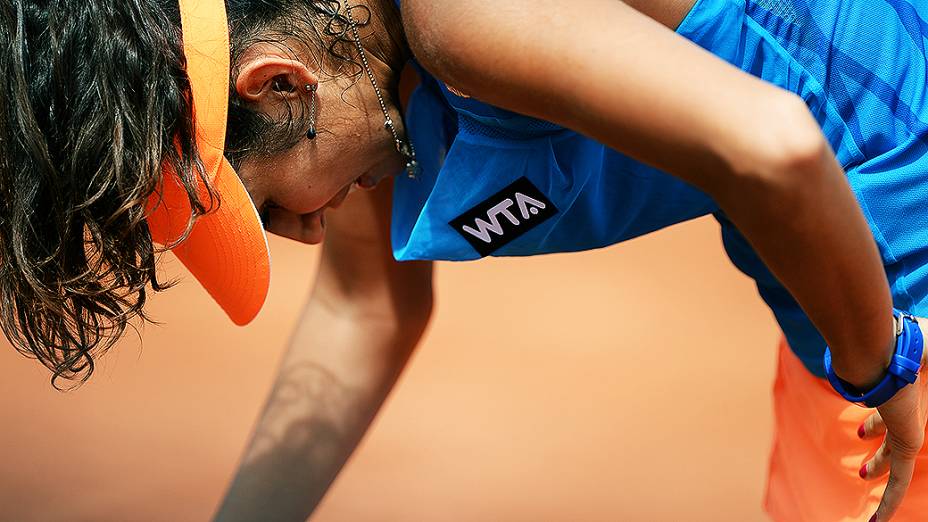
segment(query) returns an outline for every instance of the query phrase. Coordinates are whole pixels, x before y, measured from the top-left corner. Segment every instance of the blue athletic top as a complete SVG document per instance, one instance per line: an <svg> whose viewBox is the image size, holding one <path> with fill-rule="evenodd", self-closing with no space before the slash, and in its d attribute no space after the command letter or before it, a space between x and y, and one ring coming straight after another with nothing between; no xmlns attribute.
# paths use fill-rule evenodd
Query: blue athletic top
<svg viewBox="0 0 928 522"><path fill-rule="evenodd" d="M794 350L810 371L821 376L825 342L788 292L766 268L741 235L709 197L689 185L565 128L455 95L422 70L423 81L409 102L407 125L423 168L418 180L396 179L391 238L396 259L472 260L487 256L518 256L592 249L606 246L711 212L721 224L725 248L736 267L754 279ZM745 71L799 95L806 102L842 164L876 240L890 282L895 306L917 315L928 315L928 206L921 201L928 195L928 66L924 47L928 29L928 3L911 4L906 0L854 0L811 3L807 0L699 0L676 32Z"/></svg>

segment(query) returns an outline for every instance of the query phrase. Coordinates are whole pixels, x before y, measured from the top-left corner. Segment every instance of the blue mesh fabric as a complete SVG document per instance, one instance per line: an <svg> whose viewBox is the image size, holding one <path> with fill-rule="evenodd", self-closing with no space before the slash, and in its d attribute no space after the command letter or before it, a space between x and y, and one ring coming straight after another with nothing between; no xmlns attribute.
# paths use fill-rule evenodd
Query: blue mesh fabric
<svg viewBox="0 0 928 522"><path fill-rule="evenodd" d="M764 9L787 23L795 23L798 17L795 9L790 0L758 0L756 3L760 8Z"/></svg>
<svg viewBox="0 0 928 522"><path fill-rule="evenodd" d="M504 141L509 140L521 140L532 139L547 135L553 135L562 130L562 128L548 122L531 118L523 118L517 126L513 125L503 126L484 123L470 115L459 114L458 125L461 131L473 135L479 135L492 139Z"/></svg>
<svg viewBox="0 0 928 522"><path fill-rule="evenodd" d="M728 18L742 18L742 32L732 41L711 41L707 47L741 68L802 96L830 139L870 225L882 255L896 306L920 315L928 314L928 183L926 80L925 38L928 33L928 4L894 0L817 1L813 0L701 0L700 6L712 5L729 12ZM821 356L825 343L787 291L772 276L731 223L719 213L726 248L737 266L757 281L762 297L767 301L797 354L814 373L822 375Z"/></svg>
<svg viewBox="0 0 928 522"><path fill-rule="evenodd" d="M928 2L912 0L699 0L676 32L737 67L802 97L832 146L864 211L882 256L897 307L928 317L928 145L928 111L925 39L928 34ZM425 168L420 180L397 179L393 223L394 253L398 259L475 259L480 256L448 226L449 221L522 176L528 178L560 209L558 215L492 255L527 255L598 248L716 210L713 203L692 187L563 128L456 96L422 70L425 80L408 111L409 128ZM824 341L790 295L762 263L738 231L722 213L716 212L726 250L736 266L754 279L797 355L813 373L821 375Z"/></svg>

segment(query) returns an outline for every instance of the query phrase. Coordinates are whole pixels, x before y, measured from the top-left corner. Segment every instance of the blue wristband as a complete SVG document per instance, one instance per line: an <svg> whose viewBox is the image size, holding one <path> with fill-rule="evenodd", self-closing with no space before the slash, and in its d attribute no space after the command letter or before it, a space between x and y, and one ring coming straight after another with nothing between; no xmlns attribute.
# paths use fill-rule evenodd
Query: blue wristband
<svg viewBox="0 0 928 522"><path fill-rule="evenodd" d="M886 374L884 378L870 390L864 392L850 391L851 386L839 378L835 373L832 367L830 350L826 347L824 359L826 375L833 388L842 396L849 401L857 403L870 408L878 407L890 399L900 390L906 386L915 382L918 376L924 344L923 335L915 317L895 309L893 313L896 320L896 340L894 353Z"/></svg>

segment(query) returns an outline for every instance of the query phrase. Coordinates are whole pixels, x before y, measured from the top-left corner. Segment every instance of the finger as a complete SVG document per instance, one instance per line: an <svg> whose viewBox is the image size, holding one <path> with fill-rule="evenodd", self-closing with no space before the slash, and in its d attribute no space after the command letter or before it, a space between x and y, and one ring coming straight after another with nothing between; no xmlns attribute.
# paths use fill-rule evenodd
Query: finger
<svg viewBox="0 0 928 522"><path fill-rule="evenodd" d="M873 439L882 436L886 433L886 427L879 412L877 411L868 417L858 429L858 436L863 439Z"/></svg>
<svg viewBox="0 0 928 522"><path fill-rule="evenodd" d="M891 447L885 438L882 444L874 456L861 467L859 474L862 479L871 480L879 478L886 474L889 471L891 462Z"/></svg>
<svg viewBox="0 0 928 522"><path fill-rule="evenodd" d="M890 475L882 500L871 522L876 521L889 521L901 503L910 484L914 472L916 452L912 451L900 451L897 447L892 449Z"/></svg>

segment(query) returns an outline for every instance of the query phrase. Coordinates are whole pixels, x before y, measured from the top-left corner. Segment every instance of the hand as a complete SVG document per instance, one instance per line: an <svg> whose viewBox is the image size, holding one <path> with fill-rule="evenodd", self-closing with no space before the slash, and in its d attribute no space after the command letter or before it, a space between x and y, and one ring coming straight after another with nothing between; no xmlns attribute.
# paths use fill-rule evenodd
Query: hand
<svg viewBox="0 0 928 522"><path fill-rule="evenodd" d="M917 455L924 443L926 422L928 415L928 349L922 355L921 369L918 380L912 385L907 386L901 390L891 399L878 408L876 412L866 419L863 426L863 439L872 439L886 434L881 446L872 459L867 462L861 472L861 476L869 480L879 479L889 471L888 483L876 513L870 520L882 522L890 520L902 501L912 479ZM928 334L928 319L918 318L919 327Z"/></svg>

